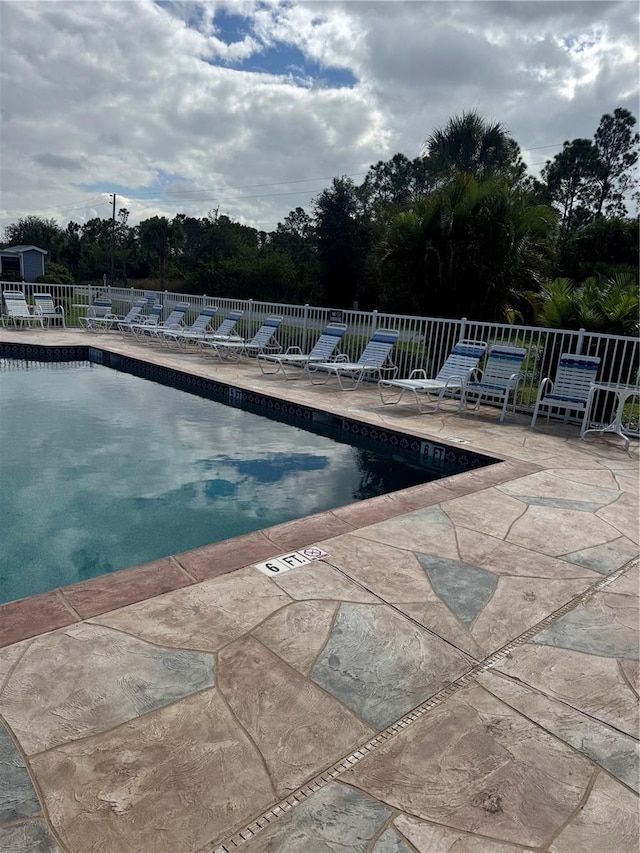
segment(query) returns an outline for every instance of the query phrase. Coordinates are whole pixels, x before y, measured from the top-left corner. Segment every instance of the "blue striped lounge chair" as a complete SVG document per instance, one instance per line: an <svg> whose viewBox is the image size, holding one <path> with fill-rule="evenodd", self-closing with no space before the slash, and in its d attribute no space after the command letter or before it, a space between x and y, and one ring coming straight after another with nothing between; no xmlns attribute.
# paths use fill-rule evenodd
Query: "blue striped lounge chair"
<svg viewBox="0 0 640 853"><path fill-rule="evenodd" d="M160 321L163 308L162 304L156 302L151 308L149 314L143 315L142 311L147 304L147 300L141 300L142 304L139 311L129 320L128 316L117 322L117 327L124 337L131 336L135 336L136 330L144 326L156 326Z"/></svg>
<svg viewBox="0 0 640 853"><path fill-rule="evenodd" d="M565 423L571 411L582 413L581 437L585 432L589 400L592 384L595 382L600 363L600 357L563 353L560 357L554 380L548 377L544 378L540 384L530 427L534 427L541 408L546 408L547 417L554 410L563 411Z"/></svg>
<svg viewBox="0 0 640 853"><path fill-rule="evenodd" d="M61 323L62 327L65 328L65 312L63 306L59 304L55 304L51 293L43 292L33 292L34 310L34 314L41 316L48 327L53 322Z"/></svg>
<svg viewBox="0 0 640 853"><path fill-rule="evenodd" d="M166 320L153 323L133 324L133 329L134 333L137 338L148 342L158 341L166 331L181 329L186 313L189 309L191 303L185 302L177 302L166 319Z"/></svg>
<svg viewBox="0 0 640 853"><path fill-rule="evenodd" d="M214 355L222 361L237 362L244 356L254 357L265 352L276 352L282 349L281 345L277 342L275 335L284 318L280 316L268 316L251 340L247 342L241 340L220 340L215 337L208 338L198 341L198 346Z"/></svg>
<svg viewBox="0 0 640 853"><path fill-rule="evenodd" d="M12 325L16 328L21 328L27 325L33 326L35 323L44 329L44 321L42 316L32 312L26 300L25 294L21 291L5 290L2 295L4 304L4 309L2 317L3 325L6 323Z"/></svg>
<svg viewBox="0 0 640 853"><path fill-rule="evenodd" d="M112 311L112 299L105 297L98 297L91 306L87 308L86 316L79 318L80 325L87 331L107 331L117 322L118 318Z"/></svg>
<svg viewBox="0 0 640 853"><path fill-rule="evenodd" d="M364 379L381 379L383 371L391 374L391 378L397 371L397 367L390 363L390 355L399 335L398 330L386 329L377 329L356 362L349 362L344 359L339 358L332 362L317 362L310 364L308 369L312 384L325 384L332 378L337 379L341 390L355 390Z"/></svg>
<svg viewBox="0 0 640 853"><path fill-rule="evenodd" d="M208 306L202 309L191 325L183 328L171 329L161 328L161 332L160 339L168 344L175 344L181 347L196 343L200 339L205 337L209 326L218 312L218 308L214 306Z"/></svg>
<svg viewBox="0 0 640 853"><path fill-rule="evenodd" d="M281 373L285 379L298 379L307 375L309 366L316 362L326 362L332 358L347 328L347 324L329 323L324 329L309 354L303 354L299 346L290 346L283 354L271 354L263 353L258 355L257 360L263 374L270 375Z"/></svg>
<svg viewBox="0 0 640 853"><path fill-rule="evenodd" d="M501 403L499 422L503 422L510 399L515 414L516 397L521 375L522 366L528 350L524 348L496 344L490 350L483 369L475 371L472 377L463 386L458 411L462 411L471 399L475 398L477 408L483 399L493 402Z"/></svg>
<svg viewBox="0 0 640 853"><path fill-rule="evenodd" d="M462 340L457 343L434 378L428 378L425 369L416 369L405 379L381 379L378 384L382 403L386 405L394 405L399 403L405 393L411 394L420 413L437 412L444 397L460 394L463 386L484 355L487 347L484 341Z"/></svg>

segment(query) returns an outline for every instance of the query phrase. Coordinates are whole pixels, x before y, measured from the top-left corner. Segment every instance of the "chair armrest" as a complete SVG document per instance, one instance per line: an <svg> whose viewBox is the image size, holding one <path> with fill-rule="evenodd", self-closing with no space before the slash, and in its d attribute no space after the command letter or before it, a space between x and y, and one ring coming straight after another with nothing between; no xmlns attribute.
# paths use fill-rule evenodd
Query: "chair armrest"
<svg viewBox="0 0 640 853"><path fill-rule="evenodd" d="M426 374L426 369L415 369L410 372L408 379L422 379L426 380L428 378Z"/></svg>
<svg viewBox="0 0 640 853"><path fill-rule="evenodd" d="M301 354L302 354L302 349L298 346L294 345L290 346L285 350L284 355Z"/></svg>

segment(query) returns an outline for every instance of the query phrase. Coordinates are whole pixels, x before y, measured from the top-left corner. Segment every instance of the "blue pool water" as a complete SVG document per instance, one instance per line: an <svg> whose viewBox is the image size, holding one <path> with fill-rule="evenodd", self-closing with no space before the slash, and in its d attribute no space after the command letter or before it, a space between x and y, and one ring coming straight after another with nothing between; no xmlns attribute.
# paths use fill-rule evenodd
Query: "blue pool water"
<svg viewBox="0 0 640 853"><path fill-rule="evenodd" d="M87 362L60 364L0 360L0 512L4 533L0 559L0 602L5 602L190 549L442 476L420 467L406 467L395 460L361 448L131 375Z"/></svg>

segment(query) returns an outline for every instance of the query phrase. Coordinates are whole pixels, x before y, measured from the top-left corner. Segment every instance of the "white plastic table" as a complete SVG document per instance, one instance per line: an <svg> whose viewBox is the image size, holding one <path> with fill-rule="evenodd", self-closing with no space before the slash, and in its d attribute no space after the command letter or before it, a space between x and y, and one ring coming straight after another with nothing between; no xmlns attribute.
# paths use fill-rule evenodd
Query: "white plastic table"
<svg viewBox="0 0 640 853"><path fill-rule="evenodd" d="M615 383L597 382L592 384L587 404L586 414L580 438L584 438L588 432L614 433L620 436L625 443L625 450L628 450L630 442L627 433L638 436L638 431L632 433L623 427L622 418L625 405L629 399L635 396L640 396L640 386ZM613 394L617 397L614 418L610 423L595 423L591 419L593 403L599 391Z"/></svg>

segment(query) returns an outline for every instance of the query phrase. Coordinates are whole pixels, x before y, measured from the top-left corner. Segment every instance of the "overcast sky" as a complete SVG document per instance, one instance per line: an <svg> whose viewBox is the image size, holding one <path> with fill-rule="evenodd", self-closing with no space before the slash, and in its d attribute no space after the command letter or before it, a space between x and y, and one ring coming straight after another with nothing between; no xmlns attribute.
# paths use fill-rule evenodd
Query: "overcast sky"
<svg viewBox="0 0 640 853"><path fill-rule="evenodd" d="M427 135L454 115L473 108L488 119L502 122L521 146L532 174L557 152L565 139L593 136L602 115L622 105L638 116L638 3L613 0L441 1L335 2L153 2L149 0L40 0L0 0L1 112L0 137L0 229L28 214L55 218L60 225L111 216L113 192L118 206L131 210L130 225L155 214L205 216L212 210L269 232L297 205L312 212L311 200L337 176L349 175L359 184L370 165L401 152L410 158L417 156Z"/></svg>

